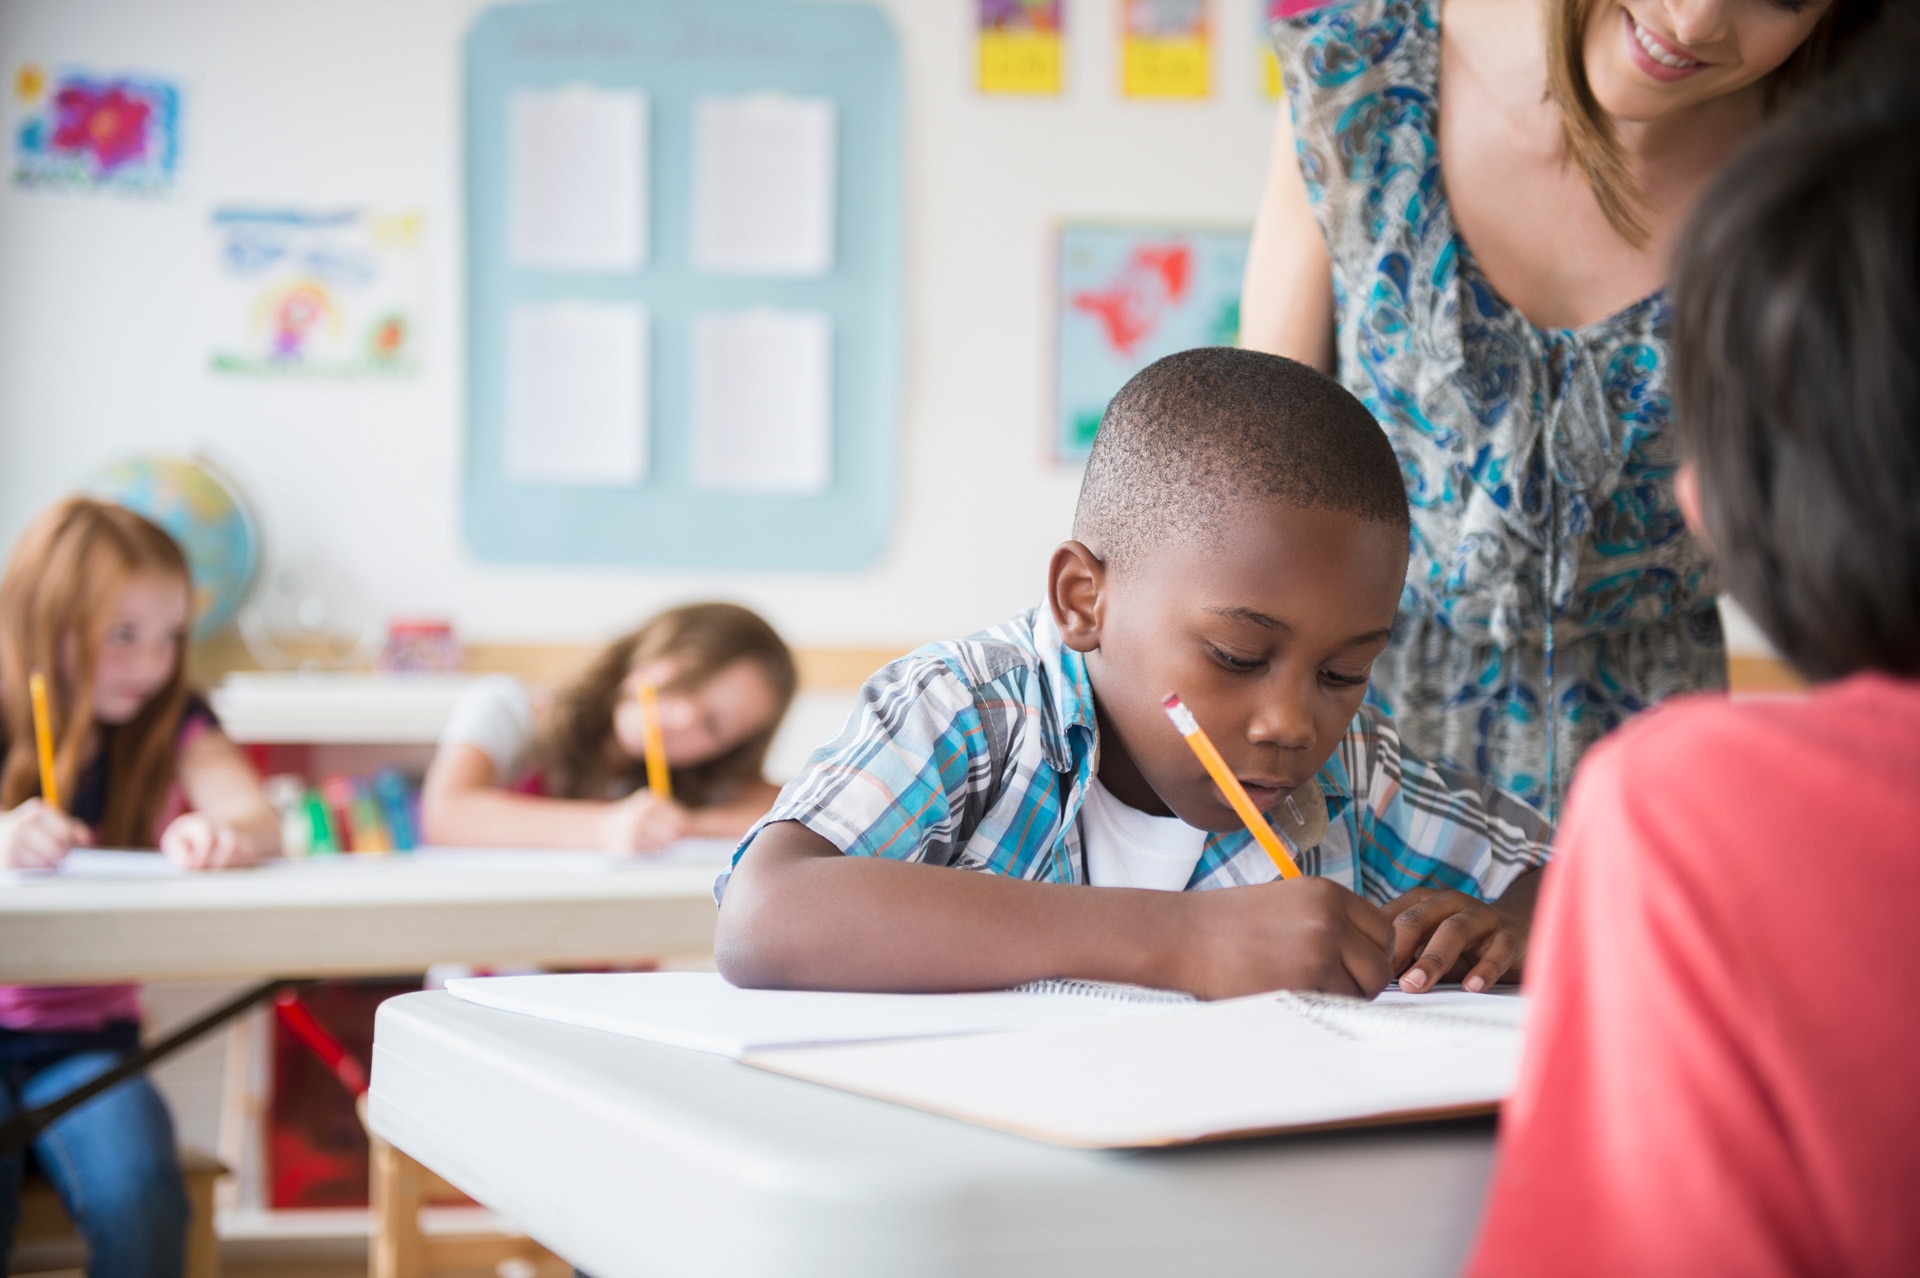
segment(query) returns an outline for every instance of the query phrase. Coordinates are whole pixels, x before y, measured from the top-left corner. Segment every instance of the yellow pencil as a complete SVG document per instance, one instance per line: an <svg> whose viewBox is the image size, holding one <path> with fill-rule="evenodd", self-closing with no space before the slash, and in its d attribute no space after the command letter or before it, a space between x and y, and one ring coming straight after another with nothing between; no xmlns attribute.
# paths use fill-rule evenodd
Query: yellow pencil
<svg viewBox="0 0 1920 1278"><path fill-rule="evenodd" d="M1166 713L1248 829L1273 861L1283 878L1299 877L1301 872L1286 848L1264 817L1254 806L1249 796L1192 714L1177 695L1169 695L1163 703Z"/></svg>
<svg viewBox="0 0 1920 1278"><path fill-rule="evenodd" d="M644 756L649 791L657 798L668 799L672 798L670 775L658 713L657 688L650 682L642 682L637 690L643 716Z"/></svg>
<svg viewBox="0 0 1920 1278"><path fill-rule="evenodd" d="M37 744L42 796L48 806L57 810L62 808L55 767L52 727L44 677L39 671L33 671L29 680L29 694Z"/></svg>

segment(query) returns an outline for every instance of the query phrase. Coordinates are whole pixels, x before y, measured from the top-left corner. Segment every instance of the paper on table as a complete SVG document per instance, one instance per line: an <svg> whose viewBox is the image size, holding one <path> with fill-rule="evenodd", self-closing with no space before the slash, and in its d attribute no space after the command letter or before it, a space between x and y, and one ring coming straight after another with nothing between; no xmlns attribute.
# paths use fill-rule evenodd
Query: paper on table
<svg viewBox="0 0 1920 1278"><path fill-rule="evenodd" d="M696 269L716 274L785 277L819 277L833 268L836 176L835 107L831 99L764 94L745 97L706 97L696 103L692 257Z"/></svg>
<svg viewBox="0 0 1920 1278"><path fill-rule="evenodd" d="M780 1047L978 1033L1137 1013L1160 1005L1076 996L1005 992L927 995L743 990L710 973L649 973L645 974L573 974L449 980L447 990L465 1001L569 1024L739 1058L752 1051Z"/></svg>
<svg viewBox="0 0 1920 1278"><path fill-rule="evenodd" d="M188 872L172 860L156 851L74 848L56 865L42 869L24 869L9 871L12 875L22 878L70 878L133 879L177 877Z"/></svg>
<svg viewBox="0 0 1920 1278"><path fill-rule="evenodd" d="M832 409L832 327L825 312L753 310L696 315L693 326L692 475L695 486L706 490L801 494L825 492L831 479Z"/></svg>
<svg viewBox="0 0 1920 1278"><path fill-rule="evenodd" d="M475 848L428 846L396 859L441 867L482 870L547 873L607 873L651 865L678 864L724 865L738 843L730 839L687 839L650 852L616 852L568 849Z"/></svg>
<svg viewBox="0 0 1920 1278"><path fill-rule="evenodd" d="M629 271L645 262L647 239L647 99L641 92L573 86L551 91L514 93L509 104L509 261L514 267L571 271Z"/></svg>
<svg viewBox="0 0 1920 1278"><path fill-rule="evenodd" d="M515 306L508 318L505 473L513 482L594 486L624 486L638 483L646 474L648 377L647 312L637 304L567 301Z"/></svg>
<svg viewBox="0 0 1920 1278"><path fill-rule="evenodd" d="M748 1063L784 1074L1061 1144L1099 1148L1141 1147L1264 1132L1488 1112L1512 1090L1524 1040L1519 1028L1395 1003L1334 1006L1322 996L1274 994L1214 1003L1156 1008L1140 1016L955 1038L828 1046L751 1053Z"/></svg>

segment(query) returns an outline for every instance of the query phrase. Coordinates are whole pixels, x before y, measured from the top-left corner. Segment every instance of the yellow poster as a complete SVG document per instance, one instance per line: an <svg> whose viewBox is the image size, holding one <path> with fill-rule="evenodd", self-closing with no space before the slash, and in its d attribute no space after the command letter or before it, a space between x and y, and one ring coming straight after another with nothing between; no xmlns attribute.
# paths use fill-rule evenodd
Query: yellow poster
<svg viewBox="0 0 1920 1278"><path fill-rule="evenodd" d="M1210 0L1124 0L1122 40L1122 92L1127 97L1168 98L1205 98L1210 93L1212 27L1210 20Z"/></svg>
<svg viewBox="0 0 1920 1278"><path fill-rule="evenodd" d="M978 87L982 93L1056 95L1062 91L1064 54L1062 22L1063 0L978 0L977 37L978 61Z"/></svg>
<svg viewBox="0 0 1920 1278"><path fill-rule="evenodd" d="M1288 13L1299 7L1298 0L1263 0L1259 10L1260 24L1256 36L1256 45L1259 49L1260 79L1266 98L1276 101L1281 95L1283 85L1281 69L1272 38L1272 26Z"/></svg>

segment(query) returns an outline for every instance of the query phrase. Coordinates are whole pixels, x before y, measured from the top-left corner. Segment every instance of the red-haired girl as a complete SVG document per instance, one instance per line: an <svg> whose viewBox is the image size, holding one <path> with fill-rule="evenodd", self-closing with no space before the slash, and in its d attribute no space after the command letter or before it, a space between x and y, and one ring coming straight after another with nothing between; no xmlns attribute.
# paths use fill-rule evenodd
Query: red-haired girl
<svg viewBox="0 0 1920 1278"><path fill-rule="evenodd" d="M279 825L249 765L185 681L184 645L191 614L190 578L184 556L163 529L121 507L74 497L46 511L20 536L0 585L0 868L27 869L56 865L75 846L153 847L194 870L240 865L279 853ZM87 1240L90 1275L176 1275L181 1272L187 1209L168 1112L150 1082L137 1076L68 1113L39 1134L30 1151ZM0 986L0 1117L47 1103L104 1071L139 1044L140 1012L136 986ZM42 797L27 683L35 670L48 681L56 781L66 810L51 808ZM0 1152L0 1259L10 1245L25 1157Z"/></svg>

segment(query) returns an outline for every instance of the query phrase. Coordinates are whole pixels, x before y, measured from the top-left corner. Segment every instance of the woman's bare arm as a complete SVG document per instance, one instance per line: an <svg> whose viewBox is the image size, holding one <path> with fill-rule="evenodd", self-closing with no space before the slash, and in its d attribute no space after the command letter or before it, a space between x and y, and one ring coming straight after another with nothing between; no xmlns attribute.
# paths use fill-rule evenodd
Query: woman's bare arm
<svg viewBox="0 0 1920 1278"><path fill-rule="evenodd" d="M1298 165L1290 106L1283 100L1277 113L1267 179L1250 244L1241 308L1241 345L1246 348L1284 355L1331 374L1334 360L1331 262Z"/></svg>

